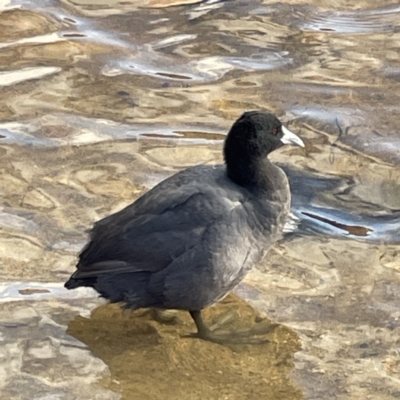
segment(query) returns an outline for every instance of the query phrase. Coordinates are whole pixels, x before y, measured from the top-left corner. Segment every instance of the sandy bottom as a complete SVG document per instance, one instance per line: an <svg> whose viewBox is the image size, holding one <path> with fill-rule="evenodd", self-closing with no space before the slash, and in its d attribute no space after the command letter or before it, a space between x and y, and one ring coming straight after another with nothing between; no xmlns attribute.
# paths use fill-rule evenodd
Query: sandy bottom
<svg viewBox="0 0 400 400"><path fill-rule="evenodd" d="M293 367L293 354L301 348L296 333L283 326L278 326L265 336L271 341L266 344L248 345L221 345L194 338L182 337L196 330L188 312L178 312L173 322L167 323L158 322L148 310L124 311L117 305L103 305L94 310L89 319L79 316L70 322L67 332L88 345L93 354L101 359L109 366L111 376L103 380L101 384L122 394L122 399L168 399L288 399L292 400L303 398L301 390L294 384L288 375ZM233 317L222 329L227 330L249 327L264 320L246 303L233 294L217 305L204 312L205 321L209 324L215 323L224 316L233 313Z"/></svg>

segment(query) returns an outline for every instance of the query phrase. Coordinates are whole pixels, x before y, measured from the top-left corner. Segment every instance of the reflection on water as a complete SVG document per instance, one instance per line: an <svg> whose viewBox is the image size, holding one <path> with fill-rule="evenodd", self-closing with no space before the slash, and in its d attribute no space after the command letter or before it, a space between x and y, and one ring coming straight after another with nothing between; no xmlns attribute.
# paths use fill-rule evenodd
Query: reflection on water
<svg viewBox="0 0 400 400"><path fill-rule="evenodd" d="M0 339L6 355L0 361L0 388L12 399L32 399L32 395L60 399L102 399L146 397L165 399L188 390L198 372L201 376L192 397L239 399L265 396L273 398L346 399L368 398L391 399L399 398L400 366L399 350L400 330L400 198L399 71L400 9L396 1L338 1L244 2L156 0L98 2L93 0L37 1L18 0L0 3L0 228L1 282L0 289ZM289 175L293 192L291 229L259 268L251 272L237 292L270 319L293 329L300 338L302 349L298 353L295 334L283 326L273 333L271 346L254 354L252 349L242 352L178 338L180 330L190 331L190 324L166 325L143 321L153 334L165 338L152 347L141 334L143 347L132 345L142 320L128 317L110 307L98 308L89 319L90 310L101 303L91 291L66 292L60 286L74 268L76 256L86 239L85 231L95 221L125 206L149 188L177 170L193 164L221 162L221 143L232 120L249 108L274 111L305 139L306 149L285 148L273 156ZM153 369L158 371L153 380L145 381ZM287 378L294 356L294 372ZM248 308L237 304L239 314ZM212 381L206 392L203 382ZM184 368L192 377L183 378ZM227 305L215 307L216 314Z"/></svg>

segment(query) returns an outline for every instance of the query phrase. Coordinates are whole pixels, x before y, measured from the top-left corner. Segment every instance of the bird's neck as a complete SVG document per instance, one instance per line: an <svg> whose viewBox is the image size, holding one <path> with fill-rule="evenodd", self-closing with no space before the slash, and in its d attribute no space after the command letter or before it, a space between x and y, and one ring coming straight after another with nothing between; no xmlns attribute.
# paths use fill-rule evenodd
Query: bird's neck
<svg viewBox="0 0 400 400"><path fill-rule="evenodd" d="M279 169L271 163L267 157L259 157L255 158L245 157L240 157L240 159L232 160L226 160L227 170L227 174L230 179L237 184L243 187L251 189L252 188L256 188L260 190L269 190L273 188L272 184L276 179Z"/></svg>

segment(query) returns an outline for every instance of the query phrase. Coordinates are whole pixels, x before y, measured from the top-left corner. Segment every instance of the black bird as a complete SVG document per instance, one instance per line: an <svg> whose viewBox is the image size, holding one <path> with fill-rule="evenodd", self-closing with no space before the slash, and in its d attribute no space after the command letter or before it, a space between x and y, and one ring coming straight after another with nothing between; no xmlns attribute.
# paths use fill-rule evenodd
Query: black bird
<svg viewBox="0 0 400 400"><path fill-rule="evenodd" d="M243 114L233 125L226 138L224 146L225 165L200 165L188 168L163 181L124 209L95 223L90 235L90 241L80 255L77 269L64 286L69 289L85 286L92 287L111 302L123 302L127 308L134 309L145 307L188 310L199 330L194 336L220 343L230 338L211 331L204 323L201 316L201 310L219 301L239 283L253 266L261 261L271 246L280 237L290 206L290 192L288 180L284 172L268 160L268 154L286 144L294 144L304 147L302 140L283 126L276 116L268 112L252 111Z"/></svg>

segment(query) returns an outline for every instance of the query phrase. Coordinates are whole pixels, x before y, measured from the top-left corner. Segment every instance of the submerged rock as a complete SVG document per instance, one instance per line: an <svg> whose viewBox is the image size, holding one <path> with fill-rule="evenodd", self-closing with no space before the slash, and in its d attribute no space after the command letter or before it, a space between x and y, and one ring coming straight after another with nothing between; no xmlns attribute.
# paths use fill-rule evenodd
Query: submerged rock
<svg viewBox="0 0 400 400"><path fill-rule="evenodd" d="M147 398L154 400L163 400L184 398L197 399L283 399L302 399L301 391L287 375L293 367L293 355L300 347L297 335L286 327L271 324L271 332L266 336L271 342L260 345L221 345L199 339L184 337L195 330L195 326L188 313L179 311L173 321L166 323L155 321L150 310L124 311L117 305L103 305L94 310L90 318L77 317L69 323L67 332L86 344L92 352L109 366L111 375L109 389L122 392L124 399L137 400ZM204 311L205 319L210 326L221 321L223 330L233 330L249 327L257 323L266 322L248 304L234 295L230 295L219 304Z"/></svg>

